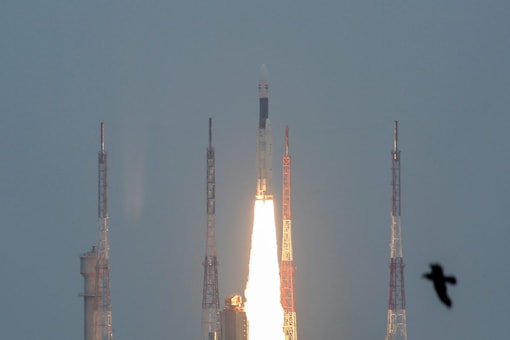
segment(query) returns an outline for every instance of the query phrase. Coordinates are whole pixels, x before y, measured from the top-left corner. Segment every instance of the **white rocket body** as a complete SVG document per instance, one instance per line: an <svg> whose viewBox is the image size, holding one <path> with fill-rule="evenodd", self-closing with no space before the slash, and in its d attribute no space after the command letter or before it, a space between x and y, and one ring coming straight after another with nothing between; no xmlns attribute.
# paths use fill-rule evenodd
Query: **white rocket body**
<svg viewBox="0 0 510 340"><path fill-rule="evenodd" d="M268 81L266 66L262 64L259 85L259 124L257 132L257 147L256 151L257 163L257 199L272 199L272 143L271 128L268 113Z"/></svg>

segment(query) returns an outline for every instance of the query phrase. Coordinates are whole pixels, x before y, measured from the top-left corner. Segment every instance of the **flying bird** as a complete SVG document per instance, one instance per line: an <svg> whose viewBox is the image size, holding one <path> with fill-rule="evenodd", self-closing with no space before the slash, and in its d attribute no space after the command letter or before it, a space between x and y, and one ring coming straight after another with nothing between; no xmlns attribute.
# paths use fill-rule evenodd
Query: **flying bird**
<svg viewBox="0 0 510 340"><path fill-rule="evenodd" d="M440 300L449 308L452 306L452 302L447 293L447 283L454 285L458 282L454 276L444 276L442 268L440 264L434 263L436 264L430 264L431 269L431 273L425 273L421 276L432 281L433 281L436 292Z"/></svg>

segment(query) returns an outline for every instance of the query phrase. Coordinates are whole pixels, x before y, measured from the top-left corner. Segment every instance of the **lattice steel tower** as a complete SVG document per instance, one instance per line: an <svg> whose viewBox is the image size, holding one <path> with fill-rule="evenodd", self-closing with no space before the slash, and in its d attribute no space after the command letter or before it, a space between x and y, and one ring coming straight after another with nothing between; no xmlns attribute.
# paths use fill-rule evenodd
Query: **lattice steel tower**
<svg viewBox="0 0 510 340"><path fill-rule="evenodd" d="M107 194L107 156L104 145L104 122L101 123L100 151L98 155L98 240L97 245L93 246L91 251L84 254L80 257L81 265L81 272L85 280L83 298L84 296L84 336L85 340L113 340L112 319L112 311L110 289L110 275L109 254L108 231Z"/></svg>
<svg viewBox="0 0 510 340"><path fill-rule="evenodd" d="M101 149L98 155L98 219L99 225L98 246L97 291L100 298L99 302L100 304L99 309L101 314L100 321L100 325L101 339L105 340L109 340L113 339L112 321L112 311L110 289L110 275L109 254L108 231L107 193L107 155L104 146L104 123L101 121Z"/></svg>
<svg viewBox="0 0 510 340"><path fill-rule="evenodd" d="M405 299L404 278L404 266L402 250L401 225L400 219L401 215L401 205L400 164L400 151L398 148L398 121L394 121L394 136L392 156L392 196L391 225L390 261L389 302L387 320L388 321L386 340L407 340Z"/></svg>
<svg viewBox="0 0 510 340"><path fill-rule="evenodd" d="M297 333L296 316L294 294L294 271L291 224L292 220L291 211L291 158L289 154L289 146L288 127L286 127L285 136L285 153L282 160L283 183L282 188L283 229L282 236L282 253L280 269L281 283L281 303L284 310L284 324L283 328L286 340L297 340Z"/></svg>
<svg viewBox="0 0 510 340"><path fill-rule="evenodd" d="M216 253L215 224L215 157L214 148L212 145L212 118L209 118L209 145L206 151L207 161L206 173L207 177L207 203L206 207L207 211L207 229L206 250L205 259L203 264L204 268L203 294L202 311L202 340L214 340L220 338L221 325L220 324L220 309L218 287L218 263Z"/></svg>

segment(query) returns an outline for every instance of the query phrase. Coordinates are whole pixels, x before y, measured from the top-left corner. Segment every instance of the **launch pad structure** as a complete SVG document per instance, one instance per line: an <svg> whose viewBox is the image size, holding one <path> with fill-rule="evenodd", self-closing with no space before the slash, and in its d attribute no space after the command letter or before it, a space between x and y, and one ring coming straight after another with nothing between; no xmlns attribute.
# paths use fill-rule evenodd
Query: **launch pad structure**
<svg viewBox="0 0 510 340"><path fill-rule="evenodd" d="M235 294L226 298L226 308L220 311L218 281L218 263L216 251L215 208L215 152L212 142L212 118L209 118L209 144L206 151L206 182L207 186L206 195L207 200L206 207L207 216L206 241L206 252L203 264L203 287L201 340L238 340L247 339L250 327L241 297ZM285 153L283 157L283 188L282 203L283 213L282 254L280 266L280 274L276 279L278 293L275 302L279 309L283 311L281 323L278 327L280 334L284 335L286 340L297 340L296 315L294 297L294 270L291 227L292 218L291 213L291 161L289 151L288 127L286 127L285 136ZM259 104L259 117L257 131L256 158L256 202L270 200L272 205L273 196L272 179L272 139L271 126L269 118L269 84L266 65L262 65L260 71L260 79L258 84Z"/></svg>

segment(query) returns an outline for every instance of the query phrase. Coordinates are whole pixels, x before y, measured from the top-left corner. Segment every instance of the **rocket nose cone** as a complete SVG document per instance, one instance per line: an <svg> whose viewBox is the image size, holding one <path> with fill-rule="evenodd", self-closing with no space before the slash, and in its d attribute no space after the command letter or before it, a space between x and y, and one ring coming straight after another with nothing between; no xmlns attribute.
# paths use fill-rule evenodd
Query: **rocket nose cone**
<svg viewBox="0 0 510 340"><path fill-rule="evenodd" d="M268 73L267 68L265 64L262 64L260 70L260 78L259 83L262 84L268 84Z"/></svg>

